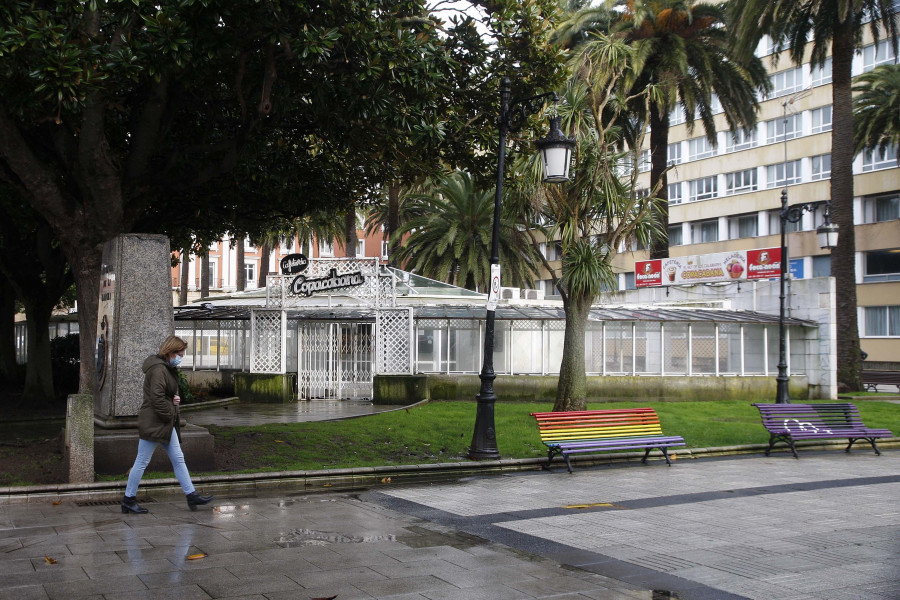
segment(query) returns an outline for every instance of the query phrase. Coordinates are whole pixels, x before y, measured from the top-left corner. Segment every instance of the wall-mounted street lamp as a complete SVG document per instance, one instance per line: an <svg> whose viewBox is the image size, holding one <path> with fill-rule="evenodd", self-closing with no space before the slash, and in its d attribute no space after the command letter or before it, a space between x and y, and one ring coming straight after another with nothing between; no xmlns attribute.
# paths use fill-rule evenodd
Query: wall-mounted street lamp
<svg viewBox="0 0 900 600"><path fill-rule="evenodd" d="M780 304L779 323L779 357L776 394L776 403L783 404L790 404L789 389L789 377L787 372L786 353L785 308L785 283L788 261L786 242L786 226L788 222L797 223L801 218L804 212L815 212L817 204L811 203L788 206L787 190L783 190L781 196L780 222L781 230ZM820 248L831 250L837 246L838 234L838 226L830 222L830 204L825 202L824 223L816 229L817 238Z"/></svg>
<svg viewBox="0 0 900 600"><path fill-rule="evenodd" d="M499 297L500 280L499 249L500 216L505 166L506 137L509 131L516 132L523 126L529 115L537 113L548 98L558 102L558 95L553 92L520 99L511 100L510 78L503 78L500 87L499 140L497 178L494 206L491 254L491 287L498 288L489 290L493 298ZM482 369L480 374L481 386L477 397L477 413L472 443L468 451L468 457L477 460L500 458L495 435L494 405L497 399L492 385L496 377L493 366L495 319L495 308L489 300L486 317ZM550 183L563 183L569 181L569 170L572 152L576 145L575 140L564 136L559 127L560 118L555 116L550 119L550 133L535 143L542 155L543 181Z"/></svg>

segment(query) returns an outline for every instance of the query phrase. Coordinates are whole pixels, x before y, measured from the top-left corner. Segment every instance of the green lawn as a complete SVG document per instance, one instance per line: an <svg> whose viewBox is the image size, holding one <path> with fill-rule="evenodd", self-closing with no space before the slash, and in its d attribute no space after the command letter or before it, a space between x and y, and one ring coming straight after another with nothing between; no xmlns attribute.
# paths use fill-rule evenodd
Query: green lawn
<svg viewBox="0 0 900 600"><path fill-rule="evenodd" d="M249 427L208 427L216 438L216 448L229 449L236 458L234 473L279 470L306 470L371 466L452 462L463 460L472 439L475 415L475 402L433 402L419 407L342 421L268 425ZM762 426L757 409L745 401L718 401L714 402L650 402L660 416L664 433L684 436L688 446L697 448L760 443L768 442L768 434ZM495 407L495 421L499 451L503 458L544 457L546 450L540 441L534 420L528 413L551 410L550 403L498 403ZM887 428L896 434L900 433L900 405L885 402L857 399L856 403L865 422L872 427ZM590 403L589 409L638 407L647 406L647 402Z"/></svg>

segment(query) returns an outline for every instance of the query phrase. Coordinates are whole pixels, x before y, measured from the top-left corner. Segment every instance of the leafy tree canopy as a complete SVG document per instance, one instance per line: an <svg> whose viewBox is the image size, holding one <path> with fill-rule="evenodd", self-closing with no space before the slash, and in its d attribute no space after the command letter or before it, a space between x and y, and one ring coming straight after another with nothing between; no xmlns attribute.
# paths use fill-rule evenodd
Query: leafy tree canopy
<svg viewBox="0 0 900 600"><path fill-rule="evenodd" d="M491 153L481 151L493 138L497 81L504 74L532 93L555 88L563 76L559 51L546 45L556 4L553 0L483 0L481 24L459 12L444 19L429 13L422 0L325 0L313 3L296 0L161 0L151 3L121 0L64 1L3 2L0 18L0 177L15 186L53 227L78 277L84 359L90 353L102 243L124 232L139 231L168 233L175 247L185 247L193 235L197 245L226 233L262 233L269 218L294 218L317 206L342 207L371 198L387 181L414 180L449 163L483 171L492 164Z"/></svg>

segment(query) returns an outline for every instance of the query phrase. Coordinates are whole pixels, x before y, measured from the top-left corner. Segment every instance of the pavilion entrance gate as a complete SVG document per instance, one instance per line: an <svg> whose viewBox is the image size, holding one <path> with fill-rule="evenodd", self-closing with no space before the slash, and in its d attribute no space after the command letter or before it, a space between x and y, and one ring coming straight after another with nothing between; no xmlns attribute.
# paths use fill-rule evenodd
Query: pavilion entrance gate
<svg viewBox="0 0 900 600"><path fill-rule="evenodd" d="M373 386L373 368L375 364L374 347L374 322L299 321L298 334L298 396L300 400L321 399L372 399Z"/></svg>

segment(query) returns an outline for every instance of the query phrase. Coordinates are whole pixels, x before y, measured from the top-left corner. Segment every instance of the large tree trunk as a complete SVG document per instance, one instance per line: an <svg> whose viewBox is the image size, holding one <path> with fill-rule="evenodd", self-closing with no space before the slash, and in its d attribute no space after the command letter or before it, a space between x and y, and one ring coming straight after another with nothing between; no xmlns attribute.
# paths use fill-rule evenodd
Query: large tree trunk
<svg viewBox="0 0 900 600"><path fill-rule="evenodd" d="M190 253L190 248L183 248L180 255L181 263L180 282L179 293L179 305L183 306L188 303L189 273Z"/></svg>
<svg viewBox="0 0 900 600"><path fill-rule="evenodd" d="M240 239L236 240L236 291L244 291L246 288L246 281L245 250L243 237Z"/></svg>
<svg viewBox="0 0 900 600"><path fill-rule="evenodd" d="M19 375L19 369L16 361L15 340L15 306L16 294L6 280L0 283L0 385L7 385L17 383Z"/></svg>
<svg viewBox="0 0 900 600"><path fill-rule="evenodd" d="M855 235L853 209L854 186L852 167L854 157L853 140L852 81L851 68L854 50L850 24L836 23L833 41L832 61L833 109L831 191L832 220L839 226L838 246L832 251L831 272L836 281L837 321L837 364L838 378L841 390L856 391L861 390L860 371L860 351L857 314L857 296L855 258Z"/></svg>
<svg viewBox="0 0 900 600"><path fill-rule="evenodd" d="M650 190L656 189L657 184L660 184L658 198L662 201L658 204L657 219L661 230L661 234L652 238L650 252L650 259L668 258L669 254L668 228L669 224L667 173L668 132L669 128L668 114L661 114L655 103L651 103L650 110L650 128L651 179Z"/></svg>
<svg viewBox="0 0 900 600"><path fill-rule="evenodd" d="M554 411L577 411L586 409L587 386L585 364L585 333L588 314L593 300L590 296L575 297L571 294L564 297L564 308L566 318L564 344Z"/></svg>
<svg viewBox="0 0 900 600"><path fill-rule="evenodd" d="M258 287L265 288L267 285L267 278L269 274L269 260L271 252L270 246L267 242L260 245L259 250L260 255Z"/></svg>
<svg viewBox="0 0 900 600"><path fill-rule="evenodd" d="M208 252L201 257L201 268L200 297L201 299L209 297L210 281L210 260Z"/></svg>
<svg viewBox="0 0 900 600"><path fill-rule="evenodd" d="M388 211L386 227L384 234L388 242L388 264L393 267L400 267L395 262L394 257L399 246L399 240L393 240L394 233L399 230L400 225L399 210L399 205L400 187L399 183L395 182L389 186L388 193Z"/></svg>
<svg viewBox="0 0 900 600"><path fill-rule="evenodd" d="M52 312L52 305L48 307L44 303L31 298L24 299L26 317L27 343L27 360L24 387L22 399L28 407L42 407L52 404L54 400L54 391L50 347L49 325Z"/></svg>
<svg viewBox="0 0 900 600"><path fill-rule="evenodd" d="M86 242L79 246L70 246L64 243L67 259L75 275L78 310L80 357L81 363L79 385L79 394L93 394L96 375L95 358L95 350L102 258L102 244L96 246Z"/></svg>
<svg viewBox="0 0 900 600"><path fill-rule="evenodd" d="M352 206L344 215L344 235L345 257L350 258L355 258L357 254L358 239L357 234L357 228L356 211Z"/></svg>

